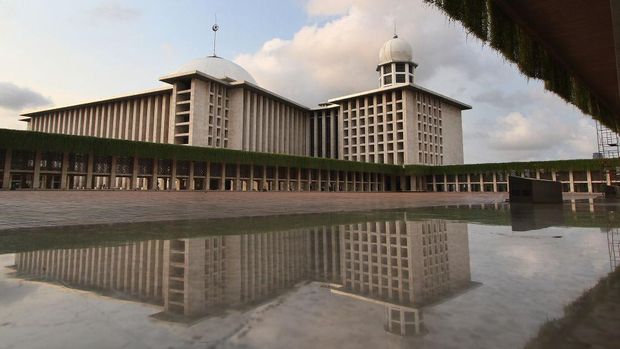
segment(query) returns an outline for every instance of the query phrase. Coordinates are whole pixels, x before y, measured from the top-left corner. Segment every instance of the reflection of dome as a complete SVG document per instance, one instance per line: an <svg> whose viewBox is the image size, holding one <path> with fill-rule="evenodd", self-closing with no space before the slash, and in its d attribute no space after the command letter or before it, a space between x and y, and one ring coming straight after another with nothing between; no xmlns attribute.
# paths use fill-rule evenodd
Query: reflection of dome
<svg viewBox="0 0 620 349"><path fill-rule="evenodd" d="M214 77L218 79L228 79L238 81L246 81L256 85L256 82L252 76L243 68L237 64L233 62L223 58L215 56L207 56L209 57L198 58L183 65L176 73L183 73L193 71L198 71Z"/></svg>
<svg viewBox="0 0 620 349"><path fill-rule="evenodd" d="M394 37L386 42L380 50L379 55L379 65L381 65L392 62L412 62L412 49L409 43L405 40L401 39L395 34Z"/></svg>

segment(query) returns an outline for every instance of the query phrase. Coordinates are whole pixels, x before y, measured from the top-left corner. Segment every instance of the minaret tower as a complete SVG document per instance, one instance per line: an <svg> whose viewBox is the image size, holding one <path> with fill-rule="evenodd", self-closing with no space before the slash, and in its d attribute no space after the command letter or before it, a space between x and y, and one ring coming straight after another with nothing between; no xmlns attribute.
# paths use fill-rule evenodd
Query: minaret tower
<svg viewBox="0 0 620 349"><path fill-rule="evenodd" d="M414 72L417 65L412 59L412 48L408 42L400 38L395 34L393 38L384 43L379 53L379 62L377 68L377 72L379 72L379 83L380 87L387 87L396 84L414 84Z"/></svg>

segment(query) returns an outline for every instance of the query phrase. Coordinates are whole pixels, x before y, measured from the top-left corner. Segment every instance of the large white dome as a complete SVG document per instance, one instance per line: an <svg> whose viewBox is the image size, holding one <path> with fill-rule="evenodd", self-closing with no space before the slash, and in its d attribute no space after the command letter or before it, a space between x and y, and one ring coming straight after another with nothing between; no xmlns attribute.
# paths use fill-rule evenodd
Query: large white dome
<svg viewBox="0 0 620 349"><path fill-rule="evenodd" d="M183 73L193 71L199 71L219 79L229 79L237 81L246 81L256 85L256 82L252 76L243 68L237 64L233 62L223 58L215 56L209 56L196 59L184 64L181 68L177 70L177 73Z"/></svg>
<svg viewBox="0 0 620 349"><path fill-rule="evenodd" d="M409 43L395 35L393 38L384 43L379 53L379 65L381 65L392 62L412 62L412 49Z"/></svg>

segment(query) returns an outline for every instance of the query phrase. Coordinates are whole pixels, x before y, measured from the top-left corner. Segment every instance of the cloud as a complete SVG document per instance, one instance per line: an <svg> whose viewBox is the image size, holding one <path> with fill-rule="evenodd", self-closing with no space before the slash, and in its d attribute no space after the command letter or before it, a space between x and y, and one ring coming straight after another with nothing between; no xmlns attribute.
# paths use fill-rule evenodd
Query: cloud
<svg viewBox="0 0 620 349"><path fill-rule="evenodd" d="M143 12L134 8L128 7L122 4L115 0L109 0L103 2L99 4L96 8L92 9L91 14L95 17L100 19L119 22L123 22L130 21L139 17Z"/></svg>
<svg viewBox="0 0 620 349"><path fill-rule="evenodd" d="M51 100L44 96L27 88L20 87L10 82L0 82L0 108L3 108L15 111L30 107L37 107L51 104Z"/></svg>
<svg viewBox="0 0 620 349"><path fill-rule="evenodd" d="M449 20L445 15L422 1L374 0L310 0L305 7L311 21L289 38L274 38L265 42L259 50L237 56L235 61L246 68L262 86L311 107L330 98L376 88L378 84L375 70L380 46L392 36L394 23L400 36L412 44L414 60L420 65L416 71L416 83L472 105L474 110L463 112L464 141L466 162L486 162L537 159L584 158L590 156L596 146L595 132L592 121L583 117L574 107L568 105L556 96L545 91L542 82L526 79L513 64L507 62L493 49L466 33L460 24Z"/></svg>

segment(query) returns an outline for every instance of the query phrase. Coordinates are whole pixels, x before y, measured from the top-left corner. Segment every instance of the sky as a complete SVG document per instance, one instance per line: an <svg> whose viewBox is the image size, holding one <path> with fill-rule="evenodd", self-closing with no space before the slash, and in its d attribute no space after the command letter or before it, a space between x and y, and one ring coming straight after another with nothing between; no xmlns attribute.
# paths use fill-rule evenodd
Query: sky
<svg viewBox="0 0 620 349"><path fill-rule="evenodd" d="M186 62L212 53L213 47L211 27L216 15L218 21L217 54L240 64L254 76L260 86L311 107L328 99L378 87L376 68L380 46L396 32L412 45L414 61L419 64L415 79L417 84L471 105L474 109L463 112L464 153L466 163L588 158L596 151L596 134L594 121L544 88L542 82L528 79L498 53L466 32L459 23L451 21L437 9L418 0L278 0L178 1L64 0L0 0L0 128L25 128L25 123L18 121L19 113L131 93L164 85L158 79L174 71Z"/></svg>

